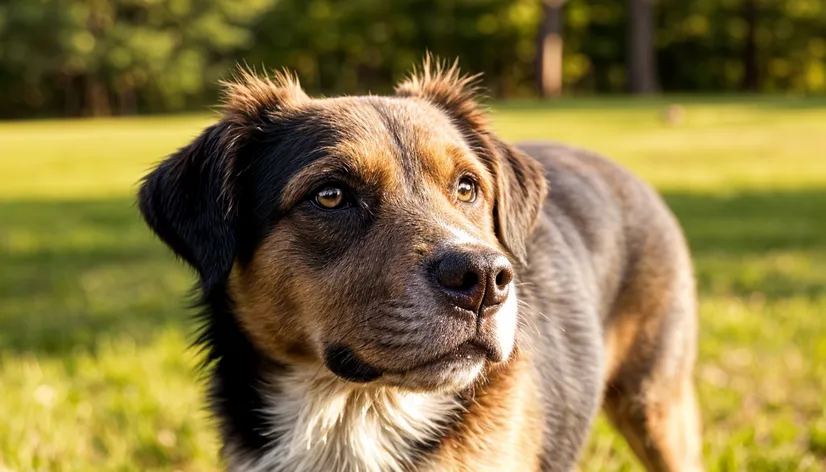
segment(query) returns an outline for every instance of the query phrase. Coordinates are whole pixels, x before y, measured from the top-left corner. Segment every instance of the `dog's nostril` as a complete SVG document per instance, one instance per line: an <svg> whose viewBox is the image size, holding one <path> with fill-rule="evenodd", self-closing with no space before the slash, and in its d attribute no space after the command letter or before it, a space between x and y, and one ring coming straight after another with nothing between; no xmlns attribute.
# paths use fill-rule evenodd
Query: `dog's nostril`
<svg viewBox="0 0 826 472"><path fill-rule="evenodd" d="M483 275L479 273L472 261L467 259L464 254L459 253L457 254L449 254L439 261L435 269L436 278L439 284L446 289L456 291L469 291L475 288L479 285Z"/></svg>
<svg viewBox="0 0 826 472"><path fill-rule="evenodd" d="M476 286L479 282L479 278L477 274L472 272L467 272L463 277L462 282L460 287L457 287L461 290L469 290Z"/></svg>
<svg viewBox="0 0 826 472"><path fill-rule="evenodd" d="M501 269L497 274L495 278L495 284L499 289L503 289L512 281L513 277L513 271L508 267Z"/></svg>

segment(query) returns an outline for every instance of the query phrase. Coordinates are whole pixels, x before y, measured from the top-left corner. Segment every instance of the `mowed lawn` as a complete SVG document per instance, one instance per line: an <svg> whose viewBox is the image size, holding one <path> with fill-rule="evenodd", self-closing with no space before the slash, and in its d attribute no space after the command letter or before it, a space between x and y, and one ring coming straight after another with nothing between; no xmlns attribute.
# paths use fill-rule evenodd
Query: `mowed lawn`
<svg viewBox="0 0 826 472"><path fill-rule="evenodd" d="M187 296L193 277L149 232L140 219L134 203L135 183L152 164L196 135L215 116L196 116L0 123L0 471L137 471L160 470L202 471L219 470L215 429L203 407L195 352L187 348L193 328ZM549 106L532 102L503 104L494 108L496 128L508 139L556 139L595 149L612 156L649 180L662 192L684 226L694 254L700 291L700 358L696 373L705 424L705 459L710 471L826 471L826 100L794 98L681 99L666 100L566 100ZM581 464L584 471L641 470L623 442L601 418ZM686 107L683 122L669 127L661 119L664 108L674 101Z"/></svg>

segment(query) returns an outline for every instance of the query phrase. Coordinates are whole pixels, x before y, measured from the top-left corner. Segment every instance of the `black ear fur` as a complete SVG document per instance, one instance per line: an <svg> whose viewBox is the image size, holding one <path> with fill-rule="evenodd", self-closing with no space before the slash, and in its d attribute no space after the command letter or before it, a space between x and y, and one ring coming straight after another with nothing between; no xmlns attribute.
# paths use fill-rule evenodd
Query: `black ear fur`
<svg viewBox="0 0 826 472"><path fill-rule="evenodd" d="M139 191L139 207L147 223L160 238L180 257L197 270L200 276L203 293L207 294L218 283L226 278L232 266L236 249L234 194L229 177L233 159L228 144L228 123L219 123L208 128L190 144L164 161L146 177Z"/></svg>
<svg viewBox="0 0 826 472"><path fill-rule="evenodd" d="M449 65L429 55L425 59L422 68L396 87L397 96L416 97L426 100L442 109L460 129L472 148L480 152L479 156L496 180L497 191L494 215L497 235L502 243L519 262L524 264L526 257L526 243L536 224L547 192L547 184L542 167L536 160L524 153L502 142L494 135L483 110L477 102L477 76L462 75L456 62Z"/></svg>
<svg viewBox="0 0 826 472"><path fill-rule="evenodd" d="M236 156L243 144L256 130L278 118L288 108L309 99L301 89L297 78L285 71L270 77L240 66L231 80L221 82L224 88L223 118L221 122L208 128L189 145L183 148L163 162L145 178L139 192L139 207L147 223L174 252L198 271L201 279L201 287L205 295L228 276L237 253L237 231L238 207L234 173Z"/></svg>

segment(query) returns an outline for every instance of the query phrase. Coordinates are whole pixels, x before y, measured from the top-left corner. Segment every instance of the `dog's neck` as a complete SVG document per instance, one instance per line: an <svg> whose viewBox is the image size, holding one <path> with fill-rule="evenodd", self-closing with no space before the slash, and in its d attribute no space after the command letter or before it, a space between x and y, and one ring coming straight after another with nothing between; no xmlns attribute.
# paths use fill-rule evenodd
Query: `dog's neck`
<svg viewBox="0 0 826 472"><path fill-rule="evenodd" d="M328 374L321 374L317 371L308 372L290 371L272 379L269 388L262 388L265 408L261 413L267 418L268 430L264 434L272 439L271 444L252 457L233 454L231 445L227 453L230 470L247 471L307 471L346 470L372 472L409 470L424 450L437 444L447 428L461 415L462 405L454 393L409 393L390 387L363 386L342 381Z"/></svg>

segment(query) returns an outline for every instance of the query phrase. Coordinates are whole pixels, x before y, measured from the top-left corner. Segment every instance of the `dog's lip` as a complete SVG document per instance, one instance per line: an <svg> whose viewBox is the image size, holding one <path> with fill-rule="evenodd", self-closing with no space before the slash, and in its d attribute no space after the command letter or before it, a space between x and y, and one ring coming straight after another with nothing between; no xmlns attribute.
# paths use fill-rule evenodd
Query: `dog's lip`
<svg viewBox="0 0 826 472"><path fill-rule="evenodd" d="M476 361L491 357L491 349L474 340L469 340L459 345L455 348L446 353L402 370L384 370L384 373L401 375L415 371L453 363Z"/></svg>

